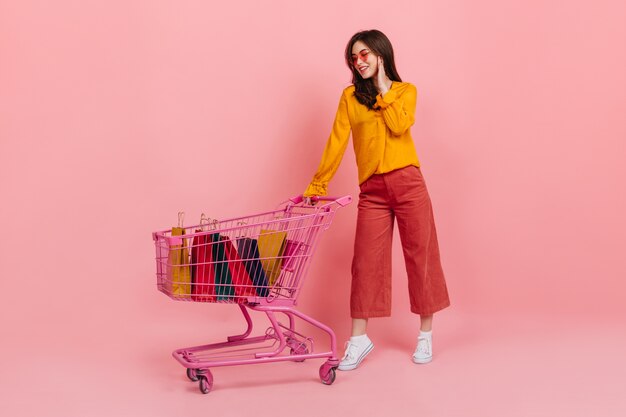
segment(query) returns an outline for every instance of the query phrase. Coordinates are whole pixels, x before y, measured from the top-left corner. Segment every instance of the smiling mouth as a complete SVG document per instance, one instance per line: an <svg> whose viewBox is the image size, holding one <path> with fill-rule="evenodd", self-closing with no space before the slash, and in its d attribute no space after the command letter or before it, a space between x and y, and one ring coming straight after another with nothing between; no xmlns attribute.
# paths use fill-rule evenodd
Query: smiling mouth
<svg viewBox="0 0 626 417"><path fill-rule="evenodd" d="M360 66L359 71L362 72L366 71L369 67L361 67Z"/></svg>

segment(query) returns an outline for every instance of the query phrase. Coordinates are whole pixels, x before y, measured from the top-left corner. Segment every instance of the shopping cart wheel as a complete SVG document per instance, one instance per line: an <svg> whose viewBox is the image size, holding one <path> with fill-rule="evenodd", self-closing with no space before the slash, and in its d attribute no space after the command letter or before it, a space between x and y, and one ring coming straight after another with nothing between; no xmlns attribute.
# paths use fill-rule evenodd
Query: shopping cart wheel
<svg viewBox="0 0 626 417"><path fill-rule="evenodd" d="M198 375L199 386L200 390L203 394L207 394L211 391L213 383L213 379L211 374L210 373L206 375Z"/></svg>
<svg viewBox="0 0 626 417"><path fill-rule="evenodd" d="M319 373L320 377L322 383L326 385L331 385L334 381L336 377L336 368L334 367L329 367L328 365L324 364L320 367Z"/></svg>
<svg viewBox="0 0 626 417"><path fill-rule="evenodd" d="M290 355L297 355L308 354L309 352L308 348L305 347L303 348L300 347L295 349L293 348L290 349ZM306 360L304 359L297 359L299 360L294 360L294 362L303 362Z"/></svg>
<svg viewBox="0 0 626 417"><path fill-rule="evenodd" d="M194 382L198 381L198 377L195 369L189 368L187 368L186 372L187 376L190 380Z"/></svg>

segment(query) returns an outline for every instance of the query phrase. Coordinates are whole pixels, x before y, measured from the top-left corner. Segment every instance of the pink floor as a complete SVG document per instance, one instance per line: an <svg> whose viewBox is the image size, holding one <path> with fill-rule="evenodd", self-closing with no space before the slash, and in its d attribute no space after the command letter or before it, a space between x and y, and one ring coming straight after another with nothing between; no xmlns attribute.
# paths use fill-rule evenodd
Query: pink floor
<svg viewBox="0 0 626 417"><path fill-rule="evenodd" d="M394 318L373 321L368 332L376 347L358 370L339 373L333 386L323 386L316 375L322 360L221 368L213 370L215 381L213 392L201 395L196 384L187 380L183 369L169 354L176 348L215 341L244 327L232 306L198 306L164 300L163 316L150 320L139 313L125 321L108 322L105 315L95 321L92 328L73 329L69 322L49 331L43 325L39 335L27 333L8 335L7 340L27 340L26 344L3 342L0 414L4 416L162 416L211 414L219 416L295 414L301 416L334 415L462 416L625 416L624 377L626 373L626 335L623 322L566 316L501 316L470 314L452 310L441 313L437 318L435 336L435 360L429 365L415 365L410 360L414 336L394 327ZM177 315L186 313L188 318L182 325ZM348 334L340 330L340 345ZM206 321L207 310L214 320Z"/></svg>

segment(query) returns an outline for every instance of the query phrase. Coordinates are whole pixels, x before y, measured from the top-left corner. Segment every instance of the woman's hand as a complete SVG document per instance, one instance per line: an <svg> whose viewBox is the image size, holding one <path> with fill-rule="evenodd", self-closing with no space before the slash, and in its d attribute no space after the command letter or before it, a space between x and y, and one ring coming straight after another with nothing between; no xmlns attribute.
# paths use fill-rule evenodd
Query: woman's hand
<svg viewBox="0 0 626 417"><path fill-rule="evenodd" d="M379 55L378 60L377 85L379 90L382 96L389 91L391 84L391 80L387 76L385 71L383 59Z"/></svg>
<svg viewBox="0 0 626 417"><path fill-rule="evenodd" d="M313 201L312 196L308 196L310 197L304 197L304 203L305 205L314 206L316 203L316 201Z"/></svg>

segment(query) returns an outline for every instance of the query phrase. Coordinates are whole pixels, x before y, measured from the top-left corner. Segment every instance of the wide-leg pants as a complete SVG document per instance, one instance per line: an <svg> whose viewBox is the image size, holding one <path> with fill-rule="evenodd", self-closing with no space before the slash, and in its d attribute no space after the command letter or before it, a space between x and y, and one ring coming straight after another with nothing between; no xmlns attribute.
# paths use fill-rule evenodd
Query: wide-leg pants
<svg viewBox="0 0 626 417"><path fill-rule="evenodd" d="M357 223L352 266L351 311L352 318L386 317L391 315L391 265L394 219L397 219L406 266L411 312L422 315L429 315L451 305L441 264L436 231L430 198L420 168L411 165L383 174L374 174L360 186Z"/></svg>

